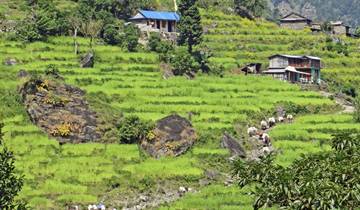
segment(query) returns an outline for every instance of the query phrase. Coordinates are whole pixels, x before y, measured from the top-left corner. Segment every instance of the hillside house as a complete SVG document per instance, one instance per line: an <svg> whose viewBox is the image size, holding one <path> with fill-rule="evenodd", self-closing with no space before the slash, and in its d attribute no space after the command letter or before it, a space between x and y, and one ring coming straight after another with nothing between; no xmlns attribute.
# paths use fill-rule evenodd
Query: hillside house
<svg viewBox="0 0 360 210"><path fill-rule="evenodd" d="M338 21L334 22L330 22L331 26L332 34L337 35L349 35L350 33L350 26L345 25L342 21Z"/></svg>
<svg viewBox="0 0 360 210"><path fill-rule="evenodd" d="M240 70L246 74L246 75L249 74L258 74L260 73L262 64L260 63L251 63L247 65Z"/></svg>
<svg viewBox="0 0 360 210"><path fill-rule="evenodd" d="M309 56L301 56L283 55L277 54L279 55L274 55L269 58L270 65L268 70L262 73L266 74L271 75L275 78L282 80L293 82L311 83L315 83L320 84L321 78L321 59L317 57Z"/></svg>
<svg viewBox="0 0 360 210"><path fill-rule="evenodd" d="M301 15L293 12L289 14L280 19L280 26L284 28L292 29L297 30L302 30L306 27L311 27L312 20Z"/></svg>
<svg viewBox="0 0 360 210"><path fill-rule="evenodd" d="M311 31L315 33L323 32L322 31L322 23L312 23L311 27Z"/></svg>
<svg viewBox="0 0 360 210"><path fill-rule="evenodd" d="M131 18L130 17L130 22L134 23L137 27L138 26L141 31L152 32L165 32L169 33L176 32L176 26L180 19L180 16L175 12L159 11L139 10L137 14Z"/></svg>

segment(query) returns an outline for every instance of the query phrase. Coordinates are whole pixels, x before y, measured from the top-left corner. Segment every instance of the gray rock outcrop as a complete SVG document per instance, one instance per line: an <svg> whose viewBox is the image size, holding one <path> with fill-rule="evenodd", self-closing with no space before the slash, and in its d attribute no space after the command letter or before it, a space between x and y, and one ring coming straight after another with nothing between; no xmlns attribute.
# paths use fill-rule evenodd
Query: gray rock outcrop
<svg viewBox="0 0 360 210"><path fill-rule="evenodd" d="M185 153L188 149L192 147L197 137L195 130L192 126L190 122L186 119L178 115L174 114L157 121L155 128L151 132L148 136L140 141L139 145L141 149L154 158L158 158L166 156L178 156Z"/></svg>
<svg viewBox="0 0 360 210"><path fill-rule="evenodd" d="M94 54L93 52L89 52L83 56L80 62L81 69L82 68L93 68L94 66Z"/></svg>
<svg viewBox="0 0 360 210"><path fill-rule="evenodd" d="M63 83L63 81L53 80L46 78L38 78L36 79L30 79L21 87L20 92L27 111L32 122L50 135L58 139L59 143L81 143L95 141L101 138L101 134L97 128L97 116L95 112L91 111L88 104L84 98L85 92L80 89Z"/></svg>

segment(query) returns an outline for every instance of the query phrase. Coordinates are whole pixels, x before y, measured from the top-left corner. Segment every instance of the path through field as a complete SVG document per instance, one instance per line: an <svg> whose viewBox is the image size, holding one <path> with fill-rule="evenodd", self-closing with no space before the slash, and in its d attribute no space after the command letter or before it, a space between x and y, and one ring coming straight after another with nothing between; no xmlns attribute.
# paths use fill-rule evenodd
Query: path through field
<svg viewBox="0 0 360 210"><path fill-rule="evenodd" d="M328 98L331 96L333 96L336 103L343 107L343 110L339 112L340 114L344 113L345 114L353 113L355 111L355 107L351 103L347 101L343 98L338 96L335 94L323 91L320 91L321 95Z"/></svg>

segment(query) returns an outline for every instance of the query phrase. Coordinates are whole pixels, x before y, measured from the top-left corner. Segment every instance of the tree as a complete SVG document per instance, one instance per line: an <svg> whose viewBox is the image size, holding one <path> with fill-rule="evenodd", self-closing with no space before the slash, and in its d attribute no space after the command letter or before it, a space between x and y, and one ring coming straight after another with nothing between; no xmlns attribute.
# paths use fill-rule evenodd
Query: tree
<svg viewBox="0 0 360 210"><path fill-rule="evenodd" d="M149 131L153 128L153 124L150 122L145 122L143 121L138 117L134 115L130 115L132 116L128 116L121 120L119 128L119 133L120 143L126 144L130 144L137 143L148 134Z"/></svg>
<svg viewBox="0 0 360 210"><path fill-rule="evenodd" d="M354 101L354 105L355 111L354 109L353 117L355 122L360 123L360 97L359 95L355 97Z"/></svg>
<svg viewBox="0 0 360 210"><path fill-rule="evenodd" d="M20 176L15 175L15 168L14 164L15 160L12 152L8 151L8 150L4 145L0 152L0 209L25 209L25 205L22 203L17 203L13 200L18 194L21 190L23 185L23 177L18 177ZM0 123L0 144L2 144L2 140L3 135L2 130L3 125L4 124Z"/></svg>
<svg viewBox="0 0 360 210"><path fill-rule="evenodd" d="M200 44L202 41L202 35L203 33L201 23L201 18L200 13L196 5L196 0L182 0L179 6L179 12L181 17L177 28L179 33L178 40L177 40L179 45L187 46L189 51L187 52L192 53L193 46L196 45Z"/></svg>
<svg viewBox="0 0 360 210"><path fill-rule="evenodd" d="M359 163L360 159L360 134L355 130L349 130L335 134L332 140L332 151L319 153L306 156L304 155L287 168L279 165L274 165L274 156L270 155L258 162L254 161L247 162L240 160L236 161L234 165L234 175L239 176L239 186L243 187L250 184L255 183L255 192L256 199L253 208L258 209L265 208L276 205L285 209L321 209L325 210L336 209L358 209L360 206L360 189L358 183L360 183Z"/></svg>
<svg viewBox="0 0 360 210"><path fill-rule="evenodd" d="M15 33L17 38L24 42L31 42L38 41L44 39L44 38L40 33L37 27L36 23L32 17L29 17L27 21L23 20L18 23L16 27L16 31Z"/></svg>
<svg viewBox="0 0 360 210"><path fill-rule="evenodd" d="M101 29L102 31L103 23L100 21L95 20L92 20L85 22L82 24L80 29L81 31L85 36L90 38L89 45L89 46L92 51L93 47L93 40L99 36Z"/></svg>
<svg viewBox="0 0 360 210"><path fill-rule="evenodd" d="M195 72L200 68L199 64L194 58L188 51L185 47L178 47L175 51L170 60L170 63L173 69L174 74L177 75L183 75L185 74L190 75L194 72Z"/></svg>
<svg viewBox="0 0 360 210"><path fill-rule="evenodd" d="M123 37L123 44L126 49L131 52L137 51L136 50L138 45L138 41L140 36L140 32L138 28L133 24L129 24L125 26Z"/></svg>
<svg viewBox="0 0 360 210"><path fill-rule="evenodd" d="M120 30L118 28L115 24L109 24L104 27L103 38L106 43L112 45L118 45L122 43L122 38L120 34Z"/></svg>
<svg viewBox="0 0 360 210"><path fill-rule="evenodd" d="M253 19L258 18L264 16L267 10L268 6L268 2L265 0L234 0L235 8L236 12L241 16L246 18Z"/></svg>
<svg viewBox="0 0 360 210"><path fill-rule="evenodd" d="M16 33L20 39L24 41L31 42L41 40L46 38L52 35L57 35L66 33L68 28L68 22L66 18L65 19L65 14L58 9L56 7L52 0L40 0L29 3L31 9L28 12L27 16L21 21L17 25L16 29Z"/></svg>
<svg viewBox="0 0 360 210"><path fill-rule="evenodd" d="M74 50L76 56L78 53L78 45L77 38L79 29L80 30L82 23L81 19L73 13L74 14L68 17L68 21L73 30L74 47Z"/></svg>

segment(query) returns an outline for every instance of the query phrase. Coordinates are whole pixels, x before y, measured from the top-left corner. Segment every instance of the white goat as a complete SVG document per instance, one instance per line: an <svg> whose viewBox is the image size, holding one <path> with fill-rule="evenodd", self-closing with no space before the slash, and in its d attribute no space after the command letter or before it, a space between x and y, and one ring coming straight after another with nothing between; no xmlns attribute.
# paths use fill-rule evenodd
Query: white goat
<svg viewBox="0 0 360 210"><path fill-rule="evenodd" d="M283 123L285 121L284 117L280 116L279 118L278 116L278 122Z"/></svg>
<svg viewBox="0 0 360 210"><path fill-rule="evenodd" d="M293 115L287 115L287 118L288 122L292 123L294 118Z"/></svg>
<svg viewBox="0 0 360 210"><path fill-rule="evenodd" d="M275 126L276 122L275 118L273 117L272 117L268 119L269 126L271 127Z"/></svg>
<svg viewBox="0 0 360 210"><path fill-rule="evenodd" d="M256 127L249 127L247 131L248 135L251 137L255 136L256 135L258 130L257 129Z"/></svg>
<svg viewBox="0 0 360 210"><path fill-rule="evenodd" d="M261 121L260 125L262 130L266 130L268 127L268 123L264 120L262 121Z"/></svg>

